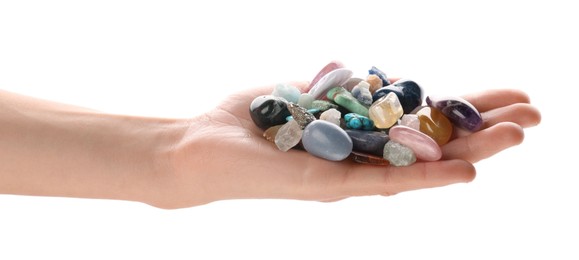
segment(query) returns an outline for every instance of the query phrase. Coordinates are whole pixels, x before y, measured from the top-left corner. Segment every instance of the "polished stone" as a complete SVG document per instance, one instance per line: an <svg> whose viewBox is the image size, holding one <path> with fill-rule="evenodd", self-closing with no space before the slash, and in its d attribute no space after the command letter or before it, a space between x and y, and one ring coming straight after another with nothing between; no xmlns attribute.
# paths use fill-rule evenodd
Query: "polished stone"
<svg viewBox="0 0 579 260"><path fill-rule="evenodd" d="M342 86L346 81L352 77L353 73L351 70L343 68L339 68L332 71L325 75L310 89L308 93L316 99L320 99L324 97L326 92L330 89L335 87Z"/></svg>
<svg viewBox="0 0 579 260"><path fill-rule="evenodd" d="M306 127L307 125L315 120L316 120L315 116L306 109L298 105L293 103L289 103L287 106L289 111L290 111L292 117L299 125L302 129Z"/></svg>
<svg viewBox="0 0 579 260"><path fill-rule="evenodd" d="M250 105L249 109L250 115L254 123L260 128L264 130L272 126L277 125L285 124L287 115L288 116L292 114L288 111L287 102L280 98L269 95L264 95L258 97L254 99Z"/></svg>
<svg viewBox="0 0 579 260"><path fill-rule="evenodd" d="M367 117L354 113L349 113L345 115L344 116L345 124L348 129L367 130L373 130L374 128L374 122L370 119Z"/></svg>
<svg viewBox="0 0 579 260"><path fill-rule="evenodd" d="M395 93L390 93L374 102L369 109L369 118L374 121L375 127L382 129L386 129L392 127L398 120L403 114L403 110L401 105Z"/></svg>
<svg viewBox="0 0 579 260"><path fill-rule="evenodd" d="M351 94L363 105L369 107L372 103L373 102L372 95L369 89L370 85L368 82L364 81L360 81L353 89L352 87Z"/></svg>
<svg viewBox="0 0 579 260"><path fill-rule="evenodd" d="M298 102L297 103L298 105L307 109L311 109L312 108L312 104L315 99L309 94L307 93L302 93L299 98Z"/></svg>
<svg viewBox="0 0 579 260"><path fill-rule="evenodd" d="M404 145L412 149L415 154L417 158L427 161L435 161L440 159L442 155L442 152L440 147L432 138L425 134L417 130L413 129L409 127L403 126L398 125L393 127L389 130L389 136L391 140Z"/></svg>
<svg viewBox="0 0 579 260"><path fill-rule="evenodd" d="M330 72L337 69L345 67L344 66L341 62L337 61L332 61L322 68L314 78L311 82L306 91L307 92L324 76Z"/></svg>
<svg viewBox="0 0 579 260"><path fill-rule="evenodd" d="M412 149L404 145L391 140L385 144L383 154L383 158L389 161L391 165L396 166L407 166L411 165L416 162L416 157Z"/></svg>
<svg viewBox="0 0 579 260"><path fill-rule="evenodd" d="M420 121L417 115L413 114L404 114L399 121L399 125L407 126L416 130L420 130Z"/></svg>
<svg viewBox="0 0 579 260"><path fill-rule="evenodd" d="M300 90L296 87L292 85L288 84L277 84L274 88L274 89L271 95L283 98L289 102L295 103L297 104L299 100L301 94Z"/></svg>
<svg viewBox="0 0 579 260"><path fill-rule="evenodd" d="M351 91L359 82L363 80L364 79L353 77L349 79L341 86L343 87L347 90L351 92Z"/></svg>
<svg viewBox="0 0 579 260"><path fill-rule="evenodd" d="M283 125L277 125L270 127L264 131L263 136L265 139L271 142L275 142L275 138L279 130Z"/></svg>
<svg viewBox="0 0 579 260"><path fill-rule="evenodd" d="M332 123L338 126L340 126L341 118L341 112L340 112L336 109L332 109L329 109L321 113L320 118L320 120L324 120Z"/></svg>
<svg viewBox="0 0 579 260"><path fill-rule="evenodd" d="M279 150L286 152L287 151L298 144L301 139L303 131L301 127L296 120L291 120L279 128L275 137L275 143Z"/></svg>
<svg viewBox="0 0 579 260"><path fill-rule="evenodd" d="M352 96L352 94L342 87L337 87L330 89L327 93L327 98L333 101L337 104L345 108L351 112L359 114L364 116L368 116L368 108L361 104L356 98Z"/></svg>
<svg viewBox="0 0 579 260"><path fill-rule="evenodd" d="M373 67L368 71L370 75L375 75L379 77L382 80L383 86L387 86L391 84L385 73L376 67L375 66L371 66Z"/></svg>
<svg viewBox="0 0 579 260"><path fill-rule="evenodd" d="M430 96L426 98L427 104L432 107L439 109L453 124L461 128L465 129L469 131L476 131L480 129L483 124L483 120L481 115L475 107L469 102L459 97L434 97Z"/></svg>
<svg viewBox="0 0 579 260"><path fill-rule="evenodd" d="M388 135L382 132L358 130L346 129L346 133L348 134L351 139L353 143L353 150L359 152L380 156L384 155L383 154L383 149L385 144L390 140Z"/></svg>
<svg viewBox="0 0 579 260"><path fill-rule="evenodd" d="M350 156L352 160L358 163L369 164L373 165L386 166L390 165L390 162L382 157L353 151Z"/></svg>
<svg viewBox="0 0 579 260"><path fill-rule="evenodd" d="M439 146L446 144L450 139L452 135L453 131L453 126L449 119L444 115L438 109L430 107L424 107L417 111L415 116L417 116L419 121L419 130L432 138L436 141Z"/></svg>
<svg viewBox="0 0 579 260"><path fill-rule="evenodd" d="M370 85L369 89L372 94L373 94L379 89L383 87L383 83L381 79L377 75L371 74L367 76L366 80Z"/></svg>
<svg viewBox="0 0 579 260"><path fill-rule="evenodd" d="M381 98L389 93L395 93L397 96L404 110L404 113L407 114L411 113L414 109L422 104L423 98L423 92L422 88L416 82L409 80L402 79L395 82L388 86L379 89L373 94L373 98L374 102Z"/></svg>
<svg viewBox="0 0 579 260"><path fill-rule="evenodd" d="M352 151L353 147L352 141L348 135L344 130L332 123L322 120L316 120L308 125L304 130L302 136L302 142L305 150L311 154L318 157L333 161L341 161L348 157Z"/></svg>

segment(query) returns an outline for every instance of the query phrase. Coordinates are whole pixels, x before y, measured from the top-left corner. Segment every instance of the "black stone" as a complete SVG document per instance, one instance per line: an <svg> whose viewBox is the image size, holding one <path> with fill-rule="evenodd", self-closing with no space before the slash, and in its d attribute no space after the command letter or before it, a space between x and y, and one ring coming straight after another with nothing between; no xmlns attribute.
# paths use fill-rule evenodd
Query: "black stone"
<svg viewBox="0 0 579 260"><path fill-rule="evenodd" d="M268 95L264 95L258 97L253 100L250 106L249 111L252 119L255 124L260 128L264 130L268 129L269 127L286 123L286 117L290 116L291 114L288 109L286 101L280 98L274 96Z"/></svg>
<svg viewBox="0 0 579 260"><path fill-rule="evenodd" d="M388 86L378 89L373 95L373 102L374 102L391 92L394 92L397 96L404 110L404 114L408 114L412 112L418 106L422 105L423 93L422 89L416 82L409 80L399 80Z"/></svg>
<svg viewBox="0 0 579 260"><path fill-rule="evenodd" d="M385 144L389 141L389 137L386 133L371 131L357 130L347 129L346 132L350 137L352 141L353 145L353 150L359 152L370 154L378 156L383 156L383 152Z"/></svg>

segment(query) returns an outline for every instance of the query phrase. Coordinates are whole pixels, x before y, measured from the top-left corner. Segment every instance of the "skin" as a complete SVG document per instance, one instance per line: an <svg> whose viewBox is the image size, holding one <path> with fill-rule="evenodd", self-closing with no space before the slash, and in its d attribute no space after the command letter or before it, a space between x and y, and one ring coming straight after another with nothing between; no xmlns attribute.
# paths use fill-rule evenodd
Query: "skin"
<svg viewBox="0 0 579 260"><path fill-rule="evenodd" d="M346 160L339 162L326 161L299 150L281 151L262 137L263 131L253 124L248 111L249 105L255 97L271 93L273 86L245 90L232 95L217 107L198 117L189 119L167 119L108 114L79 107L71 106L0 91L0 187L0 194L9 194L109 199L137 201L167 209L189 207L226 199L273 198L324 201L334 201L354 196L382 195L387 196L407 191L473 181L476 174L473 164L510 147L520 144L524 138L523 128L536 126L541 120L539 111L531 105L529 98L523 91L508 89L490 90L465 96L481 113L485 122L482 130L473 133L457 130L453 140L442 147L443 159L435 162L419 162L407 167L389 167L361 164ZM307 82L293 84L303 89L309 86Z"/></svg>

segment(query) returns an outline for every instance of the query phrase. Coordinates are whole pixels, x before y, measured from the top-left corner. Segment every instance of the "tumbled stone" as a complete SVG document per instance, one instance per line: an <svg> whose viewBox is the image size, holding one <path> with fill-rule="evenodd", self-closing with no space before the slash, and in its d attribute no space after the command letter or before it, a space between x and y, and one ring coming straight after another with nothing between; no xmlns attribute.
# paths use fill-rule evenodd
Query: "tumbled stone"
<svg viewBox="0 0 579 260"><path fill-rule="evenodd" d="M351 91L359 82L363 80L364 79L353 77L349 79L341 86L343 87L347 90L351 92Z"/></svg>
<svg viewBox="0 0 579 260"><path fill-rule="evenodd" d="M414 109L422 104L423 96L423 91L421 87L415 82L410 80L401 79L385 87L378 89L373 95L373 99L375 103L375 101L392 92L396 94L403 108L405 114L411 113Z"/></svg>
<svg viewBox="0 0 579 260"><path fill-rule="evenodd" d="M277 133L275 137L275 143L279 150L286 152L287 151L298 144L301 139L303 131L301 127L296 120L292 120L281 126Z"/></svg>
<svg viewBox="0 0 579 260"><path fill-rule="evenodd" d="M345 121L347 129L368 130L373 130L374 128L374 122L370 119L367 117L354 113L349 113L343 116Z"/></svg>
<svg viewBox="0 0 579 260"><path fill-rule="evenodd" d="M351 93L361 104L366 106L370 106L373 102L372 95L369 89L370 85L368 82L364 81L360 81L353 89L352 87Z"/></svg>
<svg viewBox="0 0 579 260"><path fill-rule="evenodd" d="M359 114L363 116L368 116L368 108L361 104L356 98L352 96L352 94L342 87L336 87L329 90L327 94L328 99L333 101L337 104L347 109L351 112Z"/></svg>
<svg viewBox="0 0 579 260"><path fill-rule="evenodd" d="M338 105L335 104L331 102L323 100L314 100L311 105L311 108L314 109L318 109L323 112L324 111L334 108L334 109L338 109Z"/></svg>
<svg viewBox="0 0 579 260"><path fill-rule="evenodd" d="M249 112L250 110L250 115L254 123L260 128L264 130L272 126L284 124L287 116L292 115L289 111L287 106L287 102L280 98L270 95L264 95L258 97L254 99L250 105Z"/></svg>
<svg viewBox="0 0 579 260"><path fill-rule="evenodd" d="M312 104L314 100L314 99L310 94L306 93L302 93L299 98L298 102L297 103L298 105L307 109L311 109L312 108Z"/></svg>
<svg viewBox="0 0 579 260"><path fill-rule="evenodd" d="M332 61L322 68L310 83L306 91L307 92L324 76L330 72L337 69L342 68L344 67L342 63L338 61Z"/></svg>
<svg viewBox="0 0 579 260"><path fill-rule="evenodd" d="M383 149L385 144L390 140L388 135L382 132L369 131L359 130L345 129L346 133L348 134L352 141L353 145L353 150L359 152L380 156L384 155L383 154Z"/></svg>
<svg viewBox="0 0 579 260"><path fill-rule="evenodd" d="M366 80L370 85L369 89L372 94L373 94L379 89L383 87L383 82L377 75L371 74L367 76Z"/></svg>
<svg viewBox="0 0 579 260"><path fill-rule="evenodd" d="M417 115L413 114L404 114L399 121L399 125L407 126L416 130L420 130L420 125L421 127L420 121Z"/></svg>
<svg viewBox="0 0 579 260"><path fill-rule="evenodd" d="M450 139L452 135L453 131L453 126L449 119L445 116L438 109L431 107L423 107L415 113L419 121L419 130L434 139L439 146L446 144Z"/></svg>
<svg viewBox="0 0 579 260"><path fill-rule="evenodd" d="M275 142L275 138L279 130L283 125L277 125L275 126L269 127L268 129L264 131L263 136L265 139L271 142Z"/></svg>
<svg viewBox="0 0 579 260"><path fill-rule="evenodd" d="M340 161L348 157L352 150L353 146L352 141L346 132L339 127L329 122L322 120L317 120L307 125L302 134L302 141L304 149L311 154L318 157L333 161Z"/></svg>
<svg viewBox="0 0 579 260"><path fill-rule="evenodd" d="M385 73L381 71L381 70L374 66L372 66L372 68L368 71L370 75L375 75L377 76L382 80L383 86L387 86L391 84Z"/></svg>
<svg viewBox="0 0 579 260"><path fill-rule="evenodd" d="M297 104L299 100L301 94L300 90L296 87L288 84L277 84L274 88L274 89L271 95L283 98L289 102L295 103Z"/></svg>
<svg viewBox="0 0 579 260"><path fill-rule="evenodd" d="M401 105L395 93L390 93L374 102L369 109L369 118L373 120L375 125L377 128L386 129L392 127L398 120L403 114L403 110Z"/></svg>
<svg viewBox="0 0 579 260"><path fill-rule="evenodd" d="M375 165L386 166L390 164L390 162L382 157L353 151L350 156L352 160L358 163L369 164Z"/></svg>
<svg viewBox="0 0 579 260"><path fill-rule="evenodd" d="M329 89L333 88L337 86L340 86L346 82L354 74L351 70L343 68L339 68L332 71L325 75L310 89L308 93L316 99L321 99Z"/></svg>
<svg viewBox="0 0 579 260"><path fill-rule="evenodd" d="M453 124L461 128L465 129L469 131L476 131L480 129L483 124L483 120L481 115L475 107L469 102L459 97L443 97L441 98L429 96L426 99L427 104L432 107L439 109Z"/></svg>
<svg viewBox="0 0 579 260"><path fill-rule="evenodd" d="M324 120L332 123L338 126L340 126L341 112L340 112L336 109L332 109L334 108L324 111L320 116L320 120Z"/></svg>
<svg viewBox="0 0 579 260"><path fill-rule="evenodd" d="M315 116L306 109L296 104L290 103L287 106L289 111L290 111L292 117L299 125L302 129L307 125L315 120L316 120Z"/></svg>
<svg viewBox="0 0 579 260"><path fill-rule="evenodd" d="M416 162L416 157L412 149L401 144L391 140L385 144L383 154L383 158L389 161L391 165L396 166L407 166L411 165Z"/></svg>
<svg viewBox="0 0 579 260"><path fill-rule="evenodd" d="M390 140L404 145L412 149L416 157L423 160L428 161L435 161L440 159L442 155L442 152L440 147L432 138L425 134L417 130L413 129L409 127L403 126L398 125L393 127L389 130L389 134Z"/></svg>

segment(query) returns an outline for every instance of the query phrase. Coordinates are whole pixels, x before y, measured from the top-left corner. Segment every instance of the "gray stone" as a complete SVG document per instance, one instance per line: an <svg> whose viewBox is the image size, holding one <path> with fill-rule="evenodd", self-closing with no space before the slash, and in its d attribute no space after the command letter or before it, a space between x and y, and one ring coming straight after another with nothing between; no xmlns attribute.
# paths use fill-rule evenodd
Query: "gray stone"
<svg viewBox="0 0 579 260"><path fill-rule="evenodd" d="M407 166L412 164L416 161L416 157L413 151L409 148L403 145L393 141L388 141L384 147L383 158L389 161L391 165L396 166Z"/></svg>
<svg viewBox="0 0 579 260"><path fill-rule="evenodd" d="M348 157L352 151L353 147L352 141L346 132L338 126L329 122L322 120L316 120L305 127L302 137L302 143L306 151L315 156L333 161L341 161Z"/></svg>

